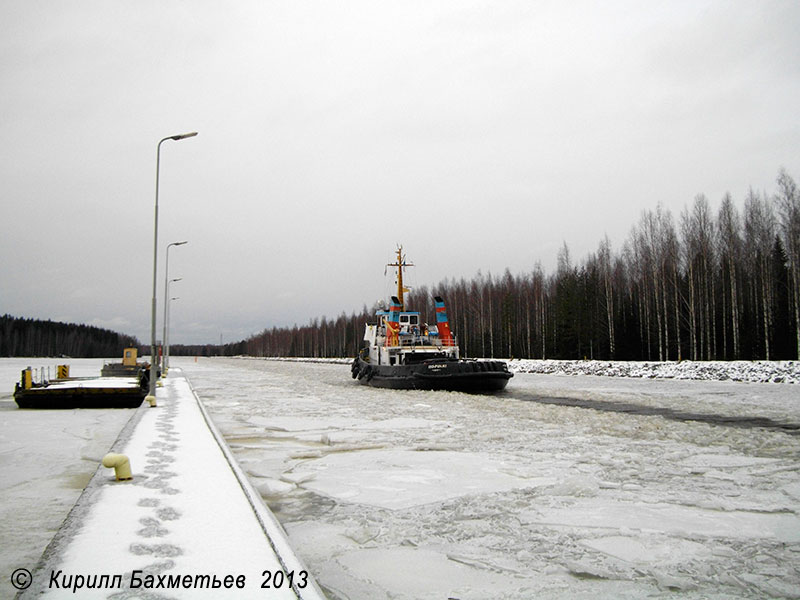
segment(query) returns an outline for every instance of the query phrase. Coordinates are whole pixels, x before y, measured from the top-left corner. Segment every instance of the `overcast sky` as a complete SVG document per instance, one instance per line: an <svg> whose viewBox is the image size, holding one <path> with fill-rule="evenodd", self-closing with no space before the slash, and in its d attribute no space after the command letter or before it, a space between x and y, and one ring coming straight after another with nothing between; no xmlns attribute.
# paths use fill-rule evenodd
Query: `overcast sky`
<svg viewBox="0 0 800 600"><path fill-rule="evenodd" d="M307 323L313 317L353 312L386 296L392 283L383 268L400 242L413 262L411 284L431 285L450 277L529 272L539 260L549 273L564 241L577 261L594 251L605 233L618 251L642 211L661 203L675 214L703 192L715 208L728 190L740 207L749 187L772 193L779 167L800 180L800 9L798 1L648 2L390 2L3 0L0 4L0 314L87 323L129 333L149 343L157 141L169 135L198 130L198 137L162 144L159 205L158 331L161 338L165 247L170 241L190 241L170 251L170 276L184 279L172 285L172 343L238 341L266 327Z"/></svg>

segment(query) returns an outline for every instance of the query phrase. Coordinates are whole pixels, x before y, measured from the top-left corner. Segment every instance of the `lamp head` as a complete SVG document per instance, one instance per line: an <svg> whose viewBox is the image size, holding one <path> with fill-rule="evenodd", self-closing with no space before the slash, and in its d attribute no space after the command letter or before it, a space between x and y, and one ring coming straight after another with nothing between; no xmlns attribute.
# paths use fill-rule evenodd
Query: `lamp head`
<svg viewBox="0 0 800 600"><path fill-rule="evenodd" d="M189 132L191 133L180 134L172 136L168 138L176 141L196 136L198 135L198 132Z"/></svg>

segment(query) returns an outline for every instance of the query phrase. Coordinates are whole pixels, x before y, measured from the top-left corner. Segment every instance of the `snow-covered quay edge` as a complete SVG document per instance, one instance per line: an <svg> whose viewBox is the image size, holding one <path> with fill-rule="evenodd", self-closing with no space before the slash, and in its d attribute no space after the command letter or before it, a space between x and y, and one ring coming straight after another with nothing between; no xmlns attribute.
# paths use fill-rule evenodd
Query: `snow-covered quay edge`
<svg viewBox="0 0 800 600"><path fill-rule="evenodd" d="M564 360L503 359L508 362L509 370L514 373L524 373L558 375L588 375L614 377L719 381L730 381L754 383L800 384L800 361L670 361L662 362L628 361ZM239 356L235 358L301 362L313 362L343 364L351 364L352 358L308 358Z"/></svg>

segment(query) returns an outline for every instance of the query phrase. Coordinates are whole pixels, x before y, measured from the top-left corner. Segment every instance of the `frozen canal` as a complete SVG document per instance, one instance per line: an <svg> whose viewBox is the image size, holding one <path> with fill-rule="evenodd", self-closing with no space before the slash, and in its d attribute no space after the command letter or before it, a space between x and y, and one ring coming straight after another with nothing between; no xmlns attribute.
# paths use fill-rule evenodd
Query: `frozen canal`
<svg viewBox="0 0 800 600"><path fill-rule="evenodd" d="M239 360L173 359L173 366L182 366L242 465L287 530L296 549L332 599L638 598L652 597L719 598L800 597L800 390L794 385L630 379L517 374L502 395L482 396L456 393L377 390L355 384L344 365Z"/></svg>
<svg viewBox="0 0 800 600"><path fill-rule="evenodd" d="M796 385L516 374L507 391L496 396L380 390L360 386L350 379L347 365L213 359L173 359L173 366L182 366L250 477L286 528L294 547L332 599L640 598L645 597L716 598L800 597L800 388ZM8 575L16 568L33 566L130 415L132 410L20 411L12 401L13 384L26 364L56 366L54 359L0 359L0 597L14 596ZM73 375L97 375L103 361L71 359Z"/></svg>

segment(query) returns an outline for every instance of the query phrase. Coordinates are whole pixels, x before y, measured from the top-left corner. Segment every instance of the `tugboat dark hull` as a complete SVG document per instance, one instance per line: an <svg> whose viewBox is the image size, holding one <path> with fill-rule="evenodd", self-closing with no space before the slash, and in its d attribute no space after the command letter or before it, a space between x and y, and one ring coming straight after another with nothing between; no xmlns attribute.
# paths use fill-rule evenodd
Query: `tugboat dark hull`
<svg viewBox="0 0 800 600"><path fill-rule="evenodd" d="M501 361L483 361L460 359L433 359L411 364L399 365L372 365L357 356L351 367L352 377L358 379L361 384L382 388L399 389L440 390L472 392L489 392L503 390L513 374L508 372L506 364Z"/></svg>

